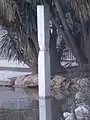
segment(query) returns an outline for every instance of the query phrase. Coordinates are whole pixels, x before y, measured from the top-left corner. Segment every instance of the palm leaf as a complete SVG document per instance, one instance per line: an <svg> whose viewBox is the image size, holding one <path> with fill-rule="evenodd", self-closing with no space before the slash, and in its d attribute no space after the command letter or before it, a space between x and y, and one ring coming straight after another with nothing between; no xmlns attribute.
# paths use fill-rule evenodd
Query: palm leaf
<svg viewBox="0 0 90 120"><path fill-rule="evenodd" d="M34 10L30 4L31 3L27 3L26 0L22 0L21 2L21 0L17 1L17 0L16 1L12 0L1 0L0 3L1 6L4 6L2 7L0 7L1 16L0 17L1 18L3 19L0 19L2 24L1 25L6 27L6 31L7 30L9 34L2 37L1 44L2 44L1 49L2 49L1 52L6 51L5 49L7 49L7 55L9 58L10 60L13 56L16 59L25 61L27 59L31 59L27 61L30 61L32 63L35 61L37 61L35 54L36 54L35 46L30 45L28 44L32 44L32 41L29 40L32 40L27 38L29 38L31 33L32 33L33 29L36 30L36 11L34 11ZM14 34L14 36L11 35ZM8 30L7 28L8 25ZM6 24L7 22L7 26ZM8 44L9 43L11 44Z"/></svg>
<svg viewBox="0 0 90 120"><path fill-rule="evenodd" d="M73 8L75 12L75 16L78 18L79 18L80 21L84 20L86 23L90 18L90 0L71 0L70 3Z"/></svg>
<svg viewBox="0 0 90 120"><path fill-rule="evenodd" d="M8 34L2 37L1 44L1 53L4 53L6 50L7 56L10 58L8 59L12 59L12 57L21 61L29 61L29 63L33 63L37 61L37 55L36 47L34 43L36 41L37 44L37 12L36 10L37 4L43 4L47 3L49 4L51 0L47 1L49 0L0 0L0 24L5 27L5 28L8 32ZM62 6L65 16L66 19L72 32L76 29L78 29L76 23L71 23L71 21L73 21L72 11L70 10L73 10L79 20L80 21L85 20L83 21L88 21L90 17L90 4L89 0L58 0ZM67 13L68 11L70 14L70 16L68 18L66 17ZM57 20L58 16L59 15L55 14L54 18ZM35 35L35 39L31 36L34 34ZM53 5L54 5L54 0L52 0L52 1ZM55 11L56 7L54 6L54 13ZM61 26L61 21L59 21L59 22ZM66 11L65 9L66 7ZM50 8L50 5L49 6ZM75 29L74 28L75 26ZM79 31L80 33L80 30ZM80 36L79 37L80 39ZM38 47L38 44L37 45Z"/></svg>

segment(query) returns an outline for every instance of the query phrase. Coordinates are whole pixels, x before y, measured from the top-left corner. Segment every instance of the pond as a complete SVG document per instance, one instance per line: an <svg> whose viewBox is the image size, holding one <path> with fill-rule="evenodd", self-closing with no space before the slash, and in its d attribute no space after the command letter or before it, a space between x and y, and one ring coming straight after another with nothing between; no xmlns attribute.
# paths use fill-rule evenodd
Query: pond
<svg viewBox="0 0 90 120"><path fill-rule="evenodd" d="M0 90L0 120L43 120L41 119L46 120L61 120L61 119L63 120L63 112L66 111L70 110L70 105L72 101L70 99L66 99L65 97L65 99L61 98L57 99L53 97L48 99L38 99L38 94L37 89L29 89L13 88L9 88L1 87Z"/></svg>

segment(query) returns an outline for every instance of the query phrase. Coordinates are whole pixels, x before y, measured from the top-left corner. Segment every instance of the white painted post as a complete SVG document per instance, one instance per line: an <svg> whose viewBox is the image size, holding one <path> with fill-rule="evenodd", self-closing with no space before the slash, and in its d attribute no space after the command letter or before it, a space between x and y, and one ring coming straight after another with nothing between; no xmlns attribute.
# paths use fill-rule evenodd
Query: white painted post
<svg viewBox="0 0 90 120"><path fill-rule="evenodd" d="M37 17L38 33L38 39L40 51L39 50L38 63L38 70L39 86L39 97L41 98L45 98L50 96L51 95L50 84L50 62L49 47L49 42L50 38L49 29L49 9L48 5L38 5L37 8Z"/></svg>

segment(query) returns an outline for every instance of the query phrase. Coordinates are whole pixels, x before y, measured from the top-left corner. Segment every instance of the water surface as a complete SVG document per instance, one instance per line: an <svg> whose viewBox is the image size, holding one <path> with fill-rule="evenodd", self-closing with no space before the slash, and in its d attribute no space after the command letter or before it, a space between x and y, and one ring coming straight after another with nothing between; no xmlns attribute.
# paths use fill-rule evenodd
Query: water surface
<svg viewBox="0 0 90 120"><path fill-rule="evenodd" d="M6 88L2 87L1 89L0 87L0 120L43 120L41 119L46 120L59 120L63 119L63 113L64 111L68 111L69 109L69 105L70 101L69 100L67 105L66 99L62 99L62 98L57 99L53 97L49 99L38 99L38 94L37 90L33 89L34 90L29 89L23 90L25 89L15 88Z"/></svg>

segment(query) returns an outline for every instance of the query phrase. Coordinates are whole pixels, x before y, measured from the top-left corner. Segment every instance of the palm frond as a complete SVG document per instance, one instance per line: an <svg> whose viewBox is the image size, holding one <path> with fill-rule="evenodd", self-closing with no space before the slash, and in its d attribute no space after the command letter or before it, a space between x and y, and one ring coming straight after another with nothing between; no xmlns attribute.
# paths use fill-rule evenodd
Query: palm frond
<svg viewBox="0 0 90 120"><path fill-rule="evenodd" d="M0 17L5 19L10 22L11 22L15 21L16 17L15 16L17 10L17 6L15 2L12 0L0 0Z"/></svg>
<svg viewBox="0 0 90 120"><path fill-rule="evenodd" d="M15 36L8 33L3 36L2 37L0 43L0 53L3 54L4 53L6 57L10 60L10 59L14 58L14 60L15 60L19 59L17 60L21 61L25 58L23 58L23 54L20 53L20 48L19 44L17 48L17 41L16 43L17 39L17 38L13 37Z"/></svg>
<svg viewBox="0 0 90 120"><path fill-rule="evenodd" d="M26 60L32 63L37 61L37 55L35 43L32 41L36 41L37 44L37 12L36 10L37 4L41 4L50 3L49 8L52 3L53 5L53 12L55 13L56 11L55 12L54 0L0 0L0 24L5 27L8 32L8 34L2 37L1 44L0 48L1 47L2 48L1 52L4 53L5 51L9 51L7 53L7 57L8 55L11 60L12 56L16 59L23 60L21 61L26 61ZM65 15L65 19L66 19L72 32L74 31L73 26L75 26L75 23L73 22L73 18L71 15L72 9L77 16L80 22L81 20L88 21L90 18L90 1L88 0L58 0L62 6L63 10ZM55 19L60 23L60 25L62 24L59 18L59 21L57 20L58 16L59 15L55 14ZM35 39L33 38L32 37L33 33L35 35ZM70 14L70 16L69 17L68 11ZM68 14L68 18L66 15ZM64 10L65 9L66 7L66 10ZM70 19L71 16L71 20ZM72 20L72 24L71 22ZM38 47L38 44L37 45Z"/></svg>
<svg viewBox="0 0 90 120"><path fill-rule="evenodd" d="M33 30L36 31L36 12L30 3L25 0L20 0L16 1L12 0L1 0L0 2L0 6L3 6L1 7L0 8L0 19L2 24L1 25L6 27L8 34L3 36L1 42L1 53L8 51L9 52L6 52L9 59L11 59L13 56L16 59L24 61L29 61L29 64L37 61L37 59L35 55L36 53L35 47L33 44L33 46L31 45L32 43L31 39L27 39L30 38L30 34L32 34ZM8 30L7 28L8 25Z"/></svg>
<svg viewBox="0 0 90 120"><path fill-rule="evenodd" d="M2 36L0 43L0 54L4 54L8 60L14 59L12 60L18 60L19 62L23 62L22 61L27 64L28 64L29 68L32 64L33 66L33 63L37 61L36 56L33 55L35 55L32 51L28 51L31 50L27 48L27 53L25 50L20 42L19 42L17 37L15 33L6 33L6 34ZM32 48L33 47L30 43L30 47Z"/></svg>
<svg viewBox="0 0 90 120"><path fill-rule="evenodd" d="M71 4L74 10L77 17L78 18L79 16L80 21L84 20L86 23L90 18L90 0L71 0Z"/></svg>

